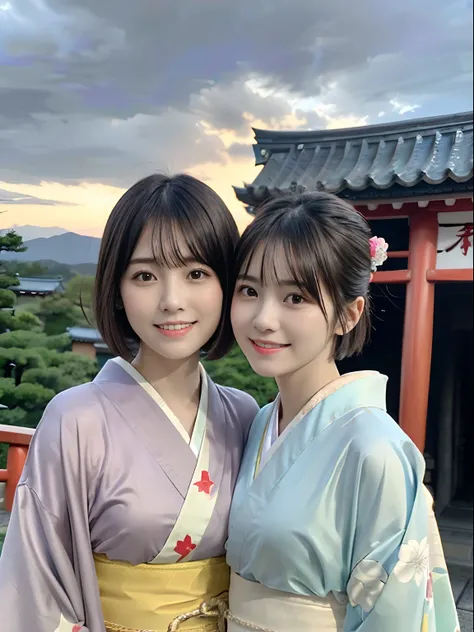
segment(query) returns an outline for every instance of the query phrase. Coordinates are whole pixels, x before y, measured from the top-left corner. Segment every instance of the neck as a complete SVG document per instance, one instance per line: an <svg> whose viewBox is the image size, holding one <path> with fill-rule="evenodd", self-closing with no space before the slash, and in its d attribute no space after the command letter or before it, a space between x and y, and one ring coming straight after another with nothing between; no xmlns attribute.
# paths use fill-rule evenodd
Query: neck
<svg viewBox="0 0 474 632"><path fill-rule="evenodd" d="M200 384L199 353L182 360L172 360L159 356L147 347L141 345L140 349L132 364L137 371L154 387L166 403L172 408L175 402L179 402L184 405L199 401Z"/></svg>
<svg viewBox="0 0 474 632"><path fill-rule="evenodd" d="M316 359L292 373L277 378L276 381L279 389L281 406L280 411L280 420L279 427L281 433L310 399L323 388L340 376L337 366L333 360L317 358Z"/></svg>

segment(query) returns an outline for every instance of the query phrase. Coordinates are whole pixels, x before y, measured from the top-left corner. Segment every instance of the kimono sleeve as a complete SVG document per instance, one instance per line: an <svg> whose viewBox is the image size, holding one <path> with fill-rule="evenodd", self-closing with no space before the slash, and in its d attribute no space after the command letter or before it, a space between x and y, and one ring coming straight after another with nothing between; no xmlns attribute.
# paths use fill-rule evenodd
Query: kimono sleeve
<svg viewBox="0 0 474 632"><path fill-rule="evenodd" d="M16 495L0 562L0 598L1 628L10 632L87 632L104 630L88 525L88 477L82 462L82 441L73 409L65 412L61 400L50 403L34 436Z"/></svg>
<svg viewBox="0 0 474 632"><path fill-rule="evenodd" d="M429 495L423 484L424 460L415 447L408 442L403 446L396 446L386 443L364 457L359 476L355 534L352 553L351 572L346 590L349 601L345 623L344 632L443 632L459 632L457 615L440 541L434 536L437 531L435 518L428 500Z"/></svg>

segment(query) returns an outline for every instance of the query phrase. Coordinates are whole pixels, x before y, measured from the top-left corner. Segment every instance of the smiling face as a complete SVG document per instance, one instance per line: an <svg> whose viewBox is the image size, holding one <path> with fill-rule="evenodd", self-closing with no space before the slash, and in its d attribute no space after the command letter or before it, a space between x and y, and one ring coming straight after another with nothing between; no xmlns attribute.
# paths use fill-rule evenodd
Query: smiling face
<svg viewBox="0 0 474 632"><path fill-rule="evenodd" d="M197 355L214 334L219 324L222 310L223 292L217 275L211 268L195 260L190 253L182 236L177 236L177 245L182 261L176 268L157 263L154 251L153 230L148 226L143 232L137 244L121 282L120 291L125 312L131 327L140 340L141 350L169 360L185 360Z"/></svg>
<svg viewBox="0 0 474 632"><path fill-rule="evenodd" d="M231 317L234 334L238 343L255 372L262 376L280 378L297 372L310 365L319 371L333 364L332 355L334 336L340 329L333 327L334 309L323 288L322 292L327 318L316 300L303 291L294 281L282 248L277 248L272 262L273 272L264 282L261 277L263 249L259 247L253 256L248 267L237 281L232 304Z"/></svg>

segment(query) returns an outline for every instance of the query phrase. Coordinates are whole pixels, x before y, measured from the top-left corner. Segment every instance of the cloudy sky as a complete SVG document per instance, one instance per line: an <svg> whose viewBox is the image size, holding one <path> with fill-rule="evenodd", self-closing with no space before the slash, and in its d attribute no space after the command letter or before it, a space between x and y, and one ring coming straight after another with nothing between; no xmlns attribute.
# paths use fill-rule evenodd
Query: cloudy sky
<svg viewBox="0 0 474 632"><path fill-rule="evenodd" d="M121 193L137 179L154 171L187 171L205 180L223 196L242 227L247 221L246 214L234 197L231 185L255 179L252 148L252 126L279 129L343 127L472 110L472 0L355 0L135 0L0 0L0 209L2 226L15 224L56 225L87 234L100 235L109 212Z"/></svg>

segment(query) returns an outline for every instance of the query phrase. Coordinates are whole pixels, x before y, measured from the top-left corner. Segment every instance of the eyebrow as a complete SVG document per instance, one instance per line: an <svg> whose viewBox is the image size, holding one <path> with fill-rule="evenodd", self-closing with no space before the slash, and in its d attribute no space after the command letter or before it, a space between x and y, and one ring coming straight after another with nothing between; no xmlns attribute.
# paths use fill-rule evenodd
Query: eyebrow
<svg viewBox="0 0 474 632"><path fill-rule="evenodd" d="M238 275L238 280L242 281L246 281L257 284L261 284L262 280L252 275L244 274L242 275ZM277 279L277 283L279 286L292 287L299 287L298 283L291 279Z"/></svg>
<svg viewBox="0 0 474 632"><path fill-rule="evenodd" d="M129 261L129 265L138 264L142 264L159 265L154 257L134 257ZM196 263L200 263L193 257L184 257L182 260L185 265Z"/></svg>

